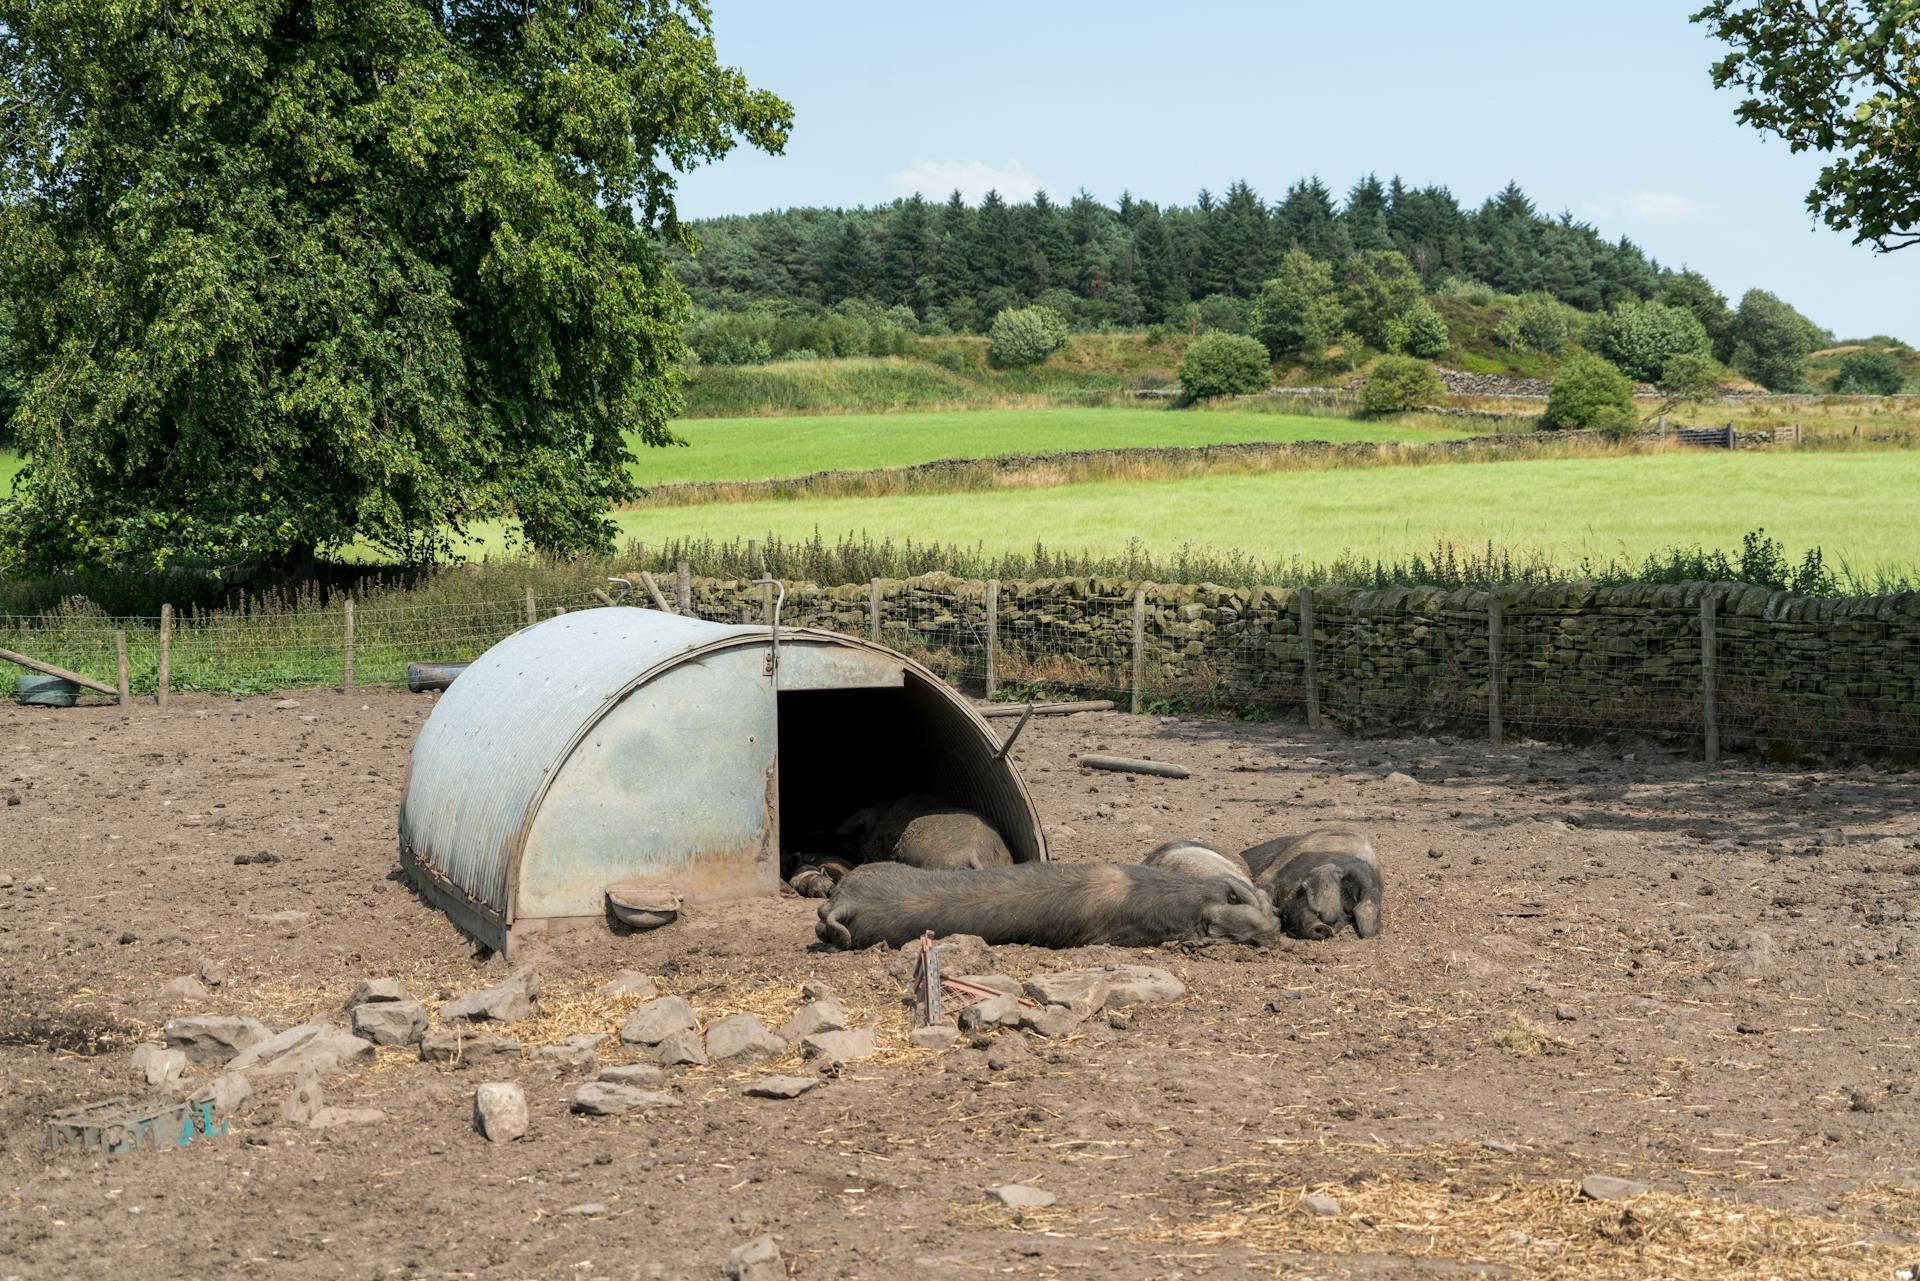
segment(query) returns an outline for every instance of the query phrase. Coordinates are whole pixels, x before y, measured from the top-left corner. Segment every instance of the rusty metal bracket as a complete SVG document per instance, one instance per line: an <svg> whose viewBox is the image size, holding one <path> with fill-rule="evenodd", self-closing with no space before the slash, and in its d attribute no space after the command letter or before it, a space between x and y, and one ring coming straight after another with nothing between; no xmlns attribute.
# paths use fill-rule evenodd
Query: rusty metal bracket
<svg viewBox="0 0 1920 1281"><path fill-rule="evenodd" d="M1035 704L1029 701L1014 728L994 754L995 761L1004 760L1010 752L1034 713Z"/></svg>

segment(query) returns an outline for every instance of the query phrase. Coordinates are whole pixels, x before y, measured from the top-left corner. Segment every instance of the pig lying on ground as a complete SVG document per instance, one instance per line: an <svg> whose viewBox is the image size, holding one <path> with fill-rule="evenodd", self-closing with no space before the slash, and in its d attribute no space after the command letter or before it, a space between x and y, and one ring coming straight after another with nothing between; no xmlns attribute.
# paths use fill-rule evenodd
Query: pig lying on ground
<svg viewBox="0 0 1920 1281"><path fill-rule="evenodd" d="M834 834L846 843L844 850L858 862L891 861L931 870L1012 866L1013 860L999 833L978 814L921 793L861 809L841 824Z"/></svg>
<svg viewBox="0 0 1920 1281"><path fill-rule="evenodd" d="M1140 866L1076 866L1030 863L992 869L928 871L891 862L859 866L836 886L830 899L820 907L816 932L821 941L843 950L910 943L924 932L977 935L991 945L1024 944L1054 948L1096 945L1149 946L1180 939L1221 938L1245 942L1272 932L1278 926L1270 900L1257 889L1227 877L1200 877Z"/></svg>
<svg viewBox="0 0 1920 1281"><path fill-rule="evenodd" d="M1226 853L1196 841L1177 840L1165 843L1150 852L1142 861L1142 866L1156 867L1189 875L1234 877L1251 884L1252 878L1246 863L1239 855Z"/></svg>
<svg viewBox="0 0 1920 1281"><path fill-rule="evenodd" d="M1310 851L1301 853L1274 869L1267 883L1284 932L1295 939L1327 939L1350 923L1360 938L1372 938L1380 932L1382 886L1377 864L1354 856Z"/></svg>
<svg viewBox="0 0 1920 1281"><path fill-rule="evenodd" d="M1342 828L1329 828L1265 841L1242 851L1240 856L1255 884L1264 889L1278 902L1280 896L1273 894L1272 877L1279 867L1301 854L1312 853L1357 858L1378 870L1378 860L1368 838L1359 832Z"/></svg>

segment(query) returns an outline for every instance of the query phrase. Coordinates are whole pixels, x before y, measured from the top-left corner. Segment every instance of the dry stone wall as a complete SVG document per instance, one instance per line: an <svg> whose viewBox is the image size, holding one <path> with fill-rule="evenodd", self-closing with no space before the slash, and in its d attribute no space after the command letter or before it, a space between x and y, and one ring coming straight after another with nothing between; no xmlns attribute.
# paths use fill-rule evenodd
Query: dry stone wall
<svg viewBox="0 0 1920 1281"><path fill-rule="evenodd" d="M1501 719L1508 733L1549 737L1612 731L1703 736L1703 601L1713 599L1717 724L1727 747L1847 747L1920 751L1920 594L1859 598L1799 598L1740 584L1622 585L1563 584L1486 590L1413 587L1313 590L1312 674L1322 715L1349 728L1486 729L1491 697L1491 610L1498 600ZM1148 584L1115 579L1076 578L998 583L995 667L1002 690L1125 696L1132 684L1135 592L1144 590L1144 693L1149 706L1296 713L1304 707L1309 670L1297 588ZM882 640L927 662L946 679L978 691L987 673L988 583L937 574L877 583ZM869 635L874 586L788 583L781 623ZM763 588L734 580L694 579L693 612L724 621L760 620Z"/></svg>

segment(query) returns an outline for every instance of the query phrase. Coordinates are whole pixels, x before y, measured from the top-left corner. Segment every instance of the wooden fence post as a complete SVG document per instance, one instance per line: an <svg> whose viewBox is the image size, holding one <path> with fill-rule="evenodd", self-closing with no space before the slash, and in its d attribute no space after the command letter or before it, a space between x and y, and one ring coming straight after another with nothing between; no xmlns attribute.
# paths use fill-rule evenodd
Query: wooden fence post
<svg viewBox="0 0 1920 1281"><path fill-rule="evenodd" d="M1145 638L1146 592L1144 586L1136 589L1133 605L1131 712L1138 715L1142 711L1145 662Z"/></svg>
<svg viewBox="0 0 1920 1281"><path fill-rule="evenodd" d="M353 598L349 594L344 601L343 691L351 691L354 683L355 641L355 610Z"/></svg>
<svg viewBox="0 0 1920 1281"><path fill-rule="evenodd" d="M881 611L881 579L875 578L870 580L869 591L870 637L875 644L880 643L882 630Z"/></svg>
<svg viewBox="0 0 1920 1281"><path fill-rule="evenodd" d="M130 691L127 632L119 629L116 633L118 704L126 707L130 701Z"/></svg>
<svg viewBox="0 0 1920 1281"><path fill-rule="evenodd" d="M998 680L998 606L1000 585L997 579L987 581L985 603L986 636L984 689L986 699L991 700L996 696Z"/></svg>
<svg viewBox="0 0 1920 1281"><path fill-rule="evenodd" d="M1320 714L1315 670L1314 627L1311 588L1303 587L1298 592L1299 620L1303 669L1303 684L1307 726L1317 730L1320 726Z"/></svg>
<svg viewBox="0 0 1920 1281"><path fill-rule="evenodd" d="M1704 733L1704 756L1707 763L1716 763L1719 758L1719 729L1717 719L1717 647L1716 620L1717 598L1710 587L1703 595L1701 605L1702 710Z"/></svg>
<svg viewBox="0 0 1920 1281"><path fill-rule="evenodd" d="M691 616L692 610L690 564L682 559L676 566L676 595L681 614Z"/></svg>
<svg viewBox="0 0 1920 1281"><path fill-rule="evenodd" d="M535 597L533 588L529 585L525 591L525 612L527 625L531 626L537 621L538 617L536 610Z"/></svg>
<svg viewBox="0 0 1920 1281"><path fill-rule="evenodd" d="M172 635L173 611L171 604L162 604L161 611L159 646L159 659L157 681L157 704L163 708L167 706L170 692L171 640Z"/></svg>
<svg viewBox="0 0 1920 1281"><path fill-rule="evenodd" d="M1502 604L1496 592L1490 592L1488 615L1488 697L1489 737L1491 745L1498 747L1503 744Z"/></svg>

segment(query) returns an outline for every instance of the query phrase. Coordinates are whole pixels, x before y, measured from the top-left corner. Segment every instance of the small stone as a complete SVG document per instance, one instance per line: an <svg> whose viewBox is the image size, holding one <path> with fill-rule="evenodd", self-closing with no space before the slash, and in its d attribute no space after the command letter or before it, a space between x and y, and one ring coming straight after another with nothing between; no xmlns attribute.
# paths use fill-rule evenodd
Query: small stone
<svg viewBox="0 0 1920 1281"><path fill-rule="evenodd" d="M394 1003L410 1001L411 997L399 980L391 978L377 978L360 982L346 1002L345 1008L348 1012L367 1003Z"/></svg>
<svg viewBox="0 0 1920 1281"><path fill-rule="evenodd" d="M518 1084L507 1082L489 1082L476 1087L473 1100L473 1124L482 1136L494 1143L506 1143L523 1137L528 1131L529 1111L525 1093Z"/></svg>
<svg viewBox="0 0 1920 1281"><path fill-rule="evenodd" d="M673 1033L649 1048L649 1056L654 1062L665 1066L704 1065L709 1061L698 1030L688 1029Z"/></svg>
<svg viewBox="0 0 1920 1281"><path fill-rule="evenodd" d="M1518 1146L1508 1141L1493 1139L1481 1140L1481 1147L1488 1150L1509 1155L1518 1153Z"/></svg>
<svg viewBox="0 0 1920 1281"><path fill-rule="evenodd" d="M763 1024L751 1014L742 1013L726 1017L710 1025L706 1034L706 1051L715 1062L737 1059L755 1060L774 1057L787 1052L787 1043L766 1030Z"/></svg>
<svg viewBox="0 0 1920 1281"><path fill-rule="evenodd" d="M181 976L168 981L161 990L161 999L169 1001L204 1001L211 995L205 985L197 978L190 976Z"/></svg>
<svg viewBox="0 0 1920 1281"><path fill-rule="evenodd" d="M996 1027L1018 1026L1021 1018L1021 1007L1015 997L1007 995L999 995L963 1008L958 1017L958 1025L961 1031L974 1032Z"/></svg>
<svg viewBox="0 0 1920 1281"><path fill-rule="evenodd" d="M211 1102L215 1116L231 1116L251 1096L252 1088L246 1077L239 1073L224 1073L202 1086L193 1096L195 1100Z"/></svg>
<svg viewBox="0 0 1920 1281"><path fill-rule="evenodd" d="M1566 1006L1557 1006L1554 1011L1555 1020L1569 1022L1578 1020L1578 1013L1571 1008Z"/></svg>
<svg viewBox="0 0 1920 1281"><path fill-rule="evenodd" d="M1418 787L1418 780L1403 772L1395 771L1387 774L1382 780L1385 785L1399 788Z"/></svg>
<svg viewBox="0 0 1920 1281"><path fill-rule="evenodd" d="M941 1024L915 1028L909 1033L909 1042L912 1047L937 1051L948 1049L958 1043L960 1035L957 1029L948 1025Z"/></svg>
<svg viewBox="0 0 1920 1281"><path fill-rule="evenodd" d="M1872 1096L1861 1091L1855 1090L1849 1092L1849 1111L1870 1114L1877 1112L1877 1105Z"/></svg>
<svg viewBox="0 0 1920 1281"><path fill-rule="evenodd" d="M1303 1198L1302 1209L1309 1214L1329 1216L1335 1216L1342 1213L1341 1203L1334 1197L1314 1193Z"/></svg>
<svg viewBox="0 0 1920 1281"><path fill-rule="evenodd" d="M1049 1005L1037 1008L1022 1007L1020 1011L1018 1024L1022 1029L1047 1038L1057 1038L1069 1035L1083 1022L1065 1005Z"/></svg>
<svg viewBox="0 0 1920 1281"><path fill-rule="evenodd" d="M797 1097L816 1087L822 1083L820 1078L788 1075L778 1075L762 1079L745 1087L743 1093L749 1096L776 1099L789 1099Z"/></svg>
<svg viewBox="0 0 1920 1281"><path fill-rule="evenodd" d="M595 1078L600 1082L646 1089L658 1088L663 1085L666 1076L660 1067L649 1064L634 1064L603 1067Z"/></svg>
<svg viewBox="0 0 1920 1281"><path fill-rule="evenodd" d="M298 700L288 698L279 700L271 704L272 708L276 710L291 710L296 709L302 705Z"/></svg>
<svg viewBox="0 0 1920 1281"><path fill-rule="evenodd" d="M814 979L803 984L801 995L803 1002L822 1001L838 1001L838 996L830 986L823 981Z"/></svg>
<svg viewBox="0 0 1920 1281"><path fill-rule="evenodd" d="M184 1050L193 1063L223 1063L245 1050L270 1038L272 1034L264 1025L253 1019L235 1016L202 1015L172 1019L162 1027L162 1036L169 1046Z"/></svg>
<svg viewBox="0 0 1920 1281"><path fill-rule="evenodd" d="M1624 1200L1646 1194L1651 1190L1646 1184L1614 1176L1596 1174L1584 1177L1579 1186L1579 1194L1586 1199L1607 1201Z"/></svg>
<svg viewBox="0 0 1920 1281"><path fill-rule="evenodd" d="M320 1110L307 1123L310 1129L327 1129L345 1126L377 1123L386 1120L386 1115L383 1111L371 1108L329 1107Z"/></svg>
<svg viewBox="0 0 1920 1281"><path fill-rule="evenodd" d="M528 967L515 972L508 980L497 987L466 993L441 1008L439 1014L443 1024L458 1020L512 1022L522 1020L529 1016L540 991L538 975L534 968Z"/></svg>
<svg viewBox="0 0 1920 1281"><path fill-rule="evenodd" d="M1009 1184L989 1189L986 1195L991 1199L996 1200L1008 1208L1018 1210L1051 1206L1057 1202L1057 1195L1043 1189L1024 1184Z"/></svg>
<svg viewBox="0 0 1920 1281"><path fill-rule="evenodd" d="M847 1012L838 1001L829 997L810 1001L802 1005L779 1030L779 1035L790 1044L798 1043L818 1033L842 1030L847 1026Z"/></svg>
<svg viewBox="0 0 1920 1281"><path fill-rule="evenodd" d="M151 1044L143 1044L135 1049L131 1057L132 1066L142 1073L149 1086L160 1087L165 1086L177 1080L183 1075L187 1065L187 1056L184 1051Z"/></svg>
<svg viewBox="0 0 1920 1281"><path fill-rule="evenodd" d="M228 980L228 973L225 967L218 962L209 958L201 960L198 972L200 980L210 988L218 988Z"/></svg>
<svg viewBox="0 0 1920 1281"><path fill-rule="evenodd" d="M993 1071L1003 1071L1027 1060L1031 1056L1025 1037L1017 1034L998 1038L989 1050L987 1056L987 1067Z"/></svg>
<svg viewBox="0 0 1920 1281"><path fill-rule="evenodd" d="M1134 965L1116 965L1103 968L1100 973L1108 982L1109 994L1104 1007L1110 1009L1131 1004L1168 1002L1185 997L1188 988L1181 981L1164 969Z"/></svg>
<svg viewBox="0 0 1920 1281"><path fill-rule="evenodd" d="M727 1281L786 1281L788 1274L786 1266L776 1244L771 1236L761 1235L730 1251L724 1270Z"/></svg>
<svg viewBox="0 0 1920 1281"><path fill-rule="evenodd" d="M604 1203L594 1202L586 1202L569 1207L561 1212L569 1216L588 1217L597 1217L606 1215L609 1209Z"/></svg>
<svg viewBox="0 0 1920 1281"><path fill-rule="evenodd" d="M653 979L638 971L621 969L613 979L598 989L599 995L607 997L620 997L627 996L650 1000L659 995Z"/></svg>
<svg viewBox="0 0 1920 1281"><path fill-rule="evenodd" d="M598 1050L611 1038L605 1033L585 1033L571 1036L556 1044L535 1047L529 1054L531 1061L552 1066L562 1071L580 1071L592 1067L597 1060Z"/></svg>
<svg viewBox="0 0 1920 1281"><path fill-rule="evenodd" d="M1106 1019L1108 1026L1113 1029L1122 1031L1130 1029L1133 1023L1133 1018L1131 1014L1123 1010L1118 1010L1107 1013Z"/></svg>
<svg viewBox="0 0 1920 1281"><path fill-rule="evenodd" d="M835 1062L866 1057L876 1052L875 1036L871 1028L825 1031L804 1038L799 1045L802 1056L808 1058L821 1058Z"/></svg>
<svg viewBox="0 0 1920 1281"><path fill-rule="evenodd" d="M672 1095L609 1082L588 1082L577 1087L570 1098L569 1106L571 1111L587 1115L602 1116L620 1115L642 1108L670 1106L679 1106L679 1100Z"/></svg>
<svg viewBox="0 0 1920 1281"><path fill-rule="evenodd" d="M1037 975L1025 984L1025 993L1043 1005L1057 1005L1067 1007L1077 1020L1083 1020L1102 1010L1110 997L1110 985L1103 975L1091 971L1074 971L1065 973Z"/></svg>
<svg viewBox="0 0 1920 1281"><path fill-rule="evenodd" d="M370 1058L374 1048L371 1042L321 1021L297 1026L250 1047L229 1062L230 1070L251 1071L257 1075L299 1077L325 1074L349 1062Z"/></svg>
<svg viewBox="0 0 1920 1281"><path fill-rule="evenodd" d="M653 1046L658 1044L674 1034L698 1029L698 1021L690 1005L682 997L673 996L649 1000L634 1011L620 1031L619 1038L624 1043Z"/></svg>
<svg viewBox="0 0 1920 1281"><path fill-rule="evenodd" d="M292 1091L281 1101L280 1112L283 1120L293 1125L307 1125L321 1111L326 1107L323 1088L318 1079L308 1078L297 1083Z"/></svg>
<svg viewBox="0 0 1920 1281"><path fill-rule="evenodd" d="M351 1021L354 1033L383 1046L404 1046L418 1043L425 1036L428 1020L427 1011L420 1002L411 1000L383 1001L355 1005L352 1009Z"/></svg>
<svg viewBox="0 0 1920 1281"><path fill-rule="evenodd" d="M522 1047L518 1041L505 1036L469 1032L443 1027L430 1030L421 1041L420 1056L423 1061L451 1063L462 1066L480 1066L495 1067L520 1061Z"/></svg>

